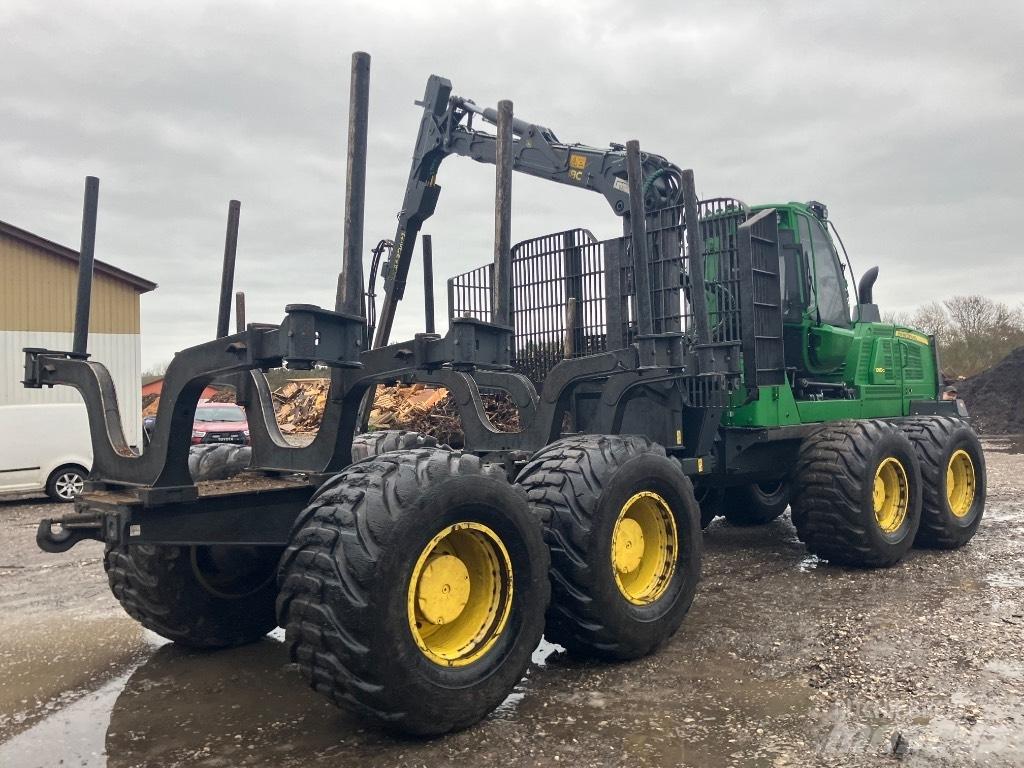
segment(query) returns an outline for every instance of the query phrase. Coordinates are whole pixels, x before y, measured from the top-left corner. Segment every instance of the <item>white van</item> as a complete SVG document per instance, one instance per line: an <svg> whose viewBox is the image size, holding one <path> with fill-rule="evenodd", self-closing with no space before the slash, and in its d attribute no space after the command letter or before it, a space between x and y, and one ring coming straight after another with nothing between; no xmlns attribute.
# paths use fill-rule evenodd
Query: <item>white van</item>
<svg viewBox="0 0 1024 768"><path fill-rule="evenodd" d="M0 493L43 491L56 501L71 502L82 489L92 463L91 441L85 404L72 404L0 405Z"/></svg>

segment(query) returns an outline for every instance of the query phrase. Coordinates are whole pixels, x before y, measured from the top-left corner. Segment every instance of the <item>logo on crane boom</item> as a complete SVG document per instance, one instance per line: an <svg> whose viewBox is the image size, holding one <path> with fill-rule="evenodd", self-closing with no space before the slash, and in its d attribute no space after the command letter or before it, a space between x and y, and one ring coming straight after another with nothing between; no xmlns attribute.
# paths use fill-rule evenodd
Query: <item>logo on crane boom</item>
<svg viewBox="0 0 1024 768"><path fill-rule="evenodd" d="M586 156L578 154L569 154L569 177L574 181L581 183L583 182L583 172L587 165L588 160Z"/></svg>

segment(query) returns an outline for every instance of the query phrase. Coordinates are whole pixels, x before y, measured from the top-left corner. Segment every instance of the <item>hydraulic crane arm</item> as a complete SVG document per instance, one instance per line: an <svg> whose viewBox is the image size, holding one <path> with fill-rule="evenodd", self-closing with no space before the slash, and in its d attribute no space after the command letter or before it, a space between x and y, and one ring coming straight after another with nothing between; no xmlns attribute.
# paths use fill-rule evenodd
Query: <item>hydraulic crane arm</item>
<svg viewBox="0 0 1024 768"><path fill-rule="evenodd" d="M452 88L449 80L432 74L428 80L422 106L423 112L392 254L385 268L384 298L374 339L374 348L387 344L398 302L403 296L416 238L425 220L434 213L440 189L435 179L443 158L453 154L465 156L482 163L494 164L497 144L495 134L473 128L474 115L493 125L497 119L496 109L481 109L471 101L451 94ZM513 119L514 140L513 165L514 170L552 181L595 191L603 195L617 215L628 217L629 205L625 146L614 144L605 149L560 142L551 129L519 119ZM650 210L674 204L680 195L681 170L663 157L644 153L642 160L646 208Z"/></svg>

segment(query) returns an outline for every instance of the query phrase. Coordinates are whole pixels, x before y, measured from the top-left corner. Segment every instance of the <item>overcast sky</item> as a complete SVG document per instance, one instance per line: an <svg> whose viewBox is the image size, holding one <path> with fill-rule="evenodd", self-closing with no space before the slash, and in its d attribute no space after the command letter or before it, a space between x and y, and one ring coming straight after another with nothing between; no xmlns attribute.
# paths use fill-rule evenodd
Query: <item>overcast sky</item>
<svg viewBox="0 0 1024 768"><path fill-rule="evenodd" d="M49 3L0 1L0 219L77 248L84 175L101 177L97 257L159 283L160 288L142 298L144 365L168 361L175 350L212 338L228 199L243 201L236 288L247 292L249 321L279 322L286 302L332 305L341 250L350 54L359 48L372 54L366 248L393 234L421 110L414 106L431 72L451 78L456 93L488 105L512 98L517 115L551 127L562 140L599 145L637 137L642 147L693 169L701 196L735 196L750 203L816 199L827 203L859 273L877 263L882 269L875 296L884 310L903 310L957 293L981 293L1016 304L1024 299L1020 222L1024 201L1024 2L763 3L764 9L724 2L472 2L190 3ZM440 171L441 201L424 231L434 235L439 315L444 312L444 278L490 259L493 231L493 168L450 157ZM516 175L513 188L515 240L583 224L602 236L616 235L619 224L600 196ZM415 266L393 339L421 330L420 275Z"/></svg>

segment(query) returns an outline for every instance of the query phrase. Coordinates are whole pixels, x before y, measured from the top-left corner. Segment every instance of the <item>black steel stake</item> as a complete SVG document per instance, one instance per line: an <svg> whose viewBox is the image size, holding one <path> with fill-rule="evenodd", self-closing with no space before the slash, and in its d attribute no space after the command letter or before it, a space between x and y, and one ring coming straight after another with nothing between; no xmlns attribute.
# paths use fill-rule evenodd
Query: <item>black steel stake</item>
<svg viewBox="0 0 1024 768"><path fill-rule="evenodd" d="M430 235L422 235L423 258L424 299L425 317L425 333L435 334L435 315L433 281L432 250L432 239Z"/></svg>
<svg viewBox="0 0 1024 768"><path fill-rule="evenodd" d="M701 367L705 370L710 368L712 350L707 347L711 342L705 287L705 259L704 246L699 217L699 203L696 193L693 170L687 169L682 172L681 191L684 207L686 246L689 258L687 267L690 286L689 298Z"/></svg>
<svg viewBox="0 0 1024 768"><path fill-rule="evenodd" d="M362 259L366 173L370 61L370 54L358 51L353 54L350 91L346 192L344 223L343 261L336 300L336 311L365 317Z"/></svg>
<svg viewBox="0 0 1024 768"><path fill-rule="evenodd" d="M245 301L245 293L240 291L235 293L236 327L236 332L239 333L244 332L246 328Z"/></svg>
<svg viewBox="0 0 1024 768"><path fill-rule="evenodd" d="M76 299L72 351L77 356L86 356L88 337L94 264L95 241L98 206L98 197L99 181L98 177L86 176Z"/></svg>
<svg viewBox="0 0 1024 768"><path fill-rule="evenodd" d="M494 270L492 289L492 323L504 326L510 325L511 315L511 195L513 164L513 103L507 99L498 102L497 119L495 219Z"/></svg>
<svg viewBox="0 0 1024 768"><path fill-rule="evenodd" d="M236 260L237 244L240 214L240 202L236 200L230 200L229 207L222 270L217 325L217 338L228 336L231 310L231 297L233 286Z"/></svg>
<svg viewBox="0 0 1024 768"><path fill-rule="evenodd" d="M638 140L631 140L626 143L630 212L630 226L634 282L636 297L636 316L638 329L640 336L650 336L653 332L653 321L648 264L645 214L642 186L643 182L639 144Z"/></svg>

